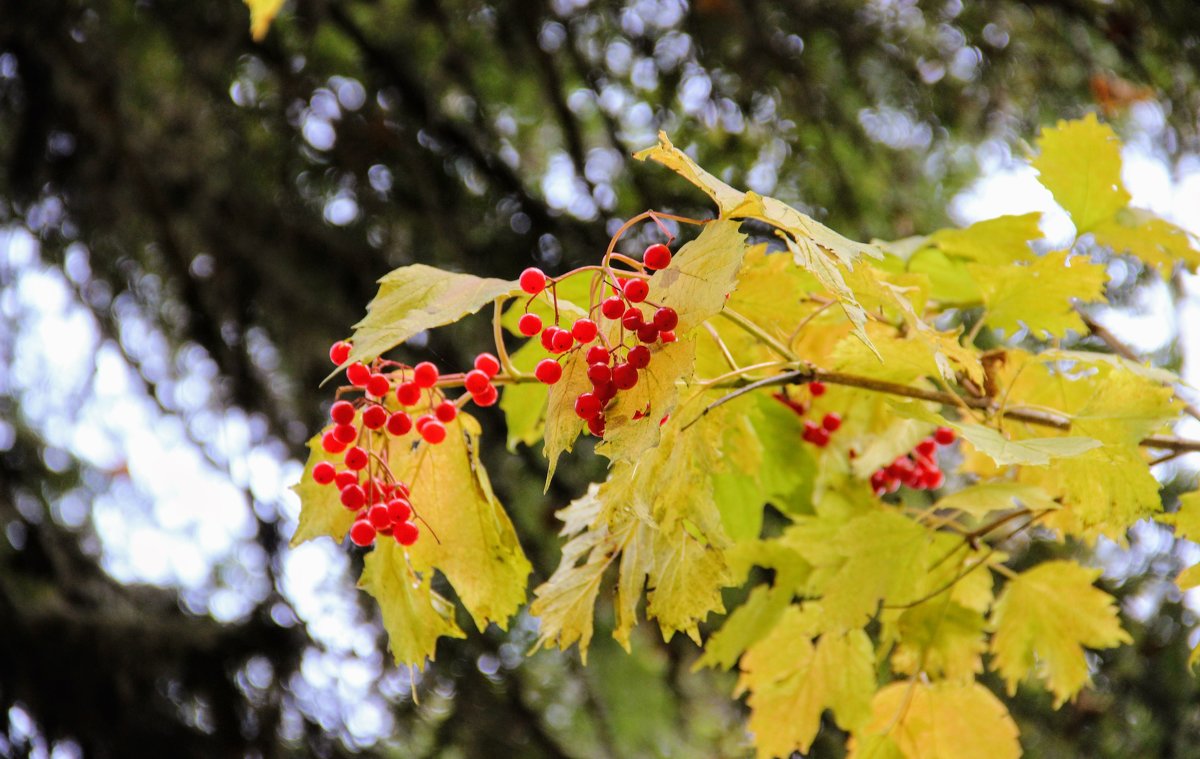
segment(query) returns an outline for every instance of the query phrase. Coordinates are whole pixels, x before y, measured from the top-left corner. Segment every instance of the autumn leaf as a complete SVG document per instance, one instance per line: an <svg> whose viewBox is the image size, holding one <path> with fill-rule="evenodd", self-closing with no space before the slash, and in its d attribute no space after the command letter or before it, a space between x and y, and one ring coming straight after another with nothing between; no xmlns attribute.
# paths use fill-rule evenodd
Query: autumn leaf
<svg viewBox="0 0 1200 759"><path fill-rule="evenodd" d="M1127 208L1120 211L1112 218L1098 223L1092 231L1097 243L1111 248L1118 253L1130 253L1165 276L1169 276L1177 263L1182 263L1186 270L1195 273L1200 265L1200 251L1192 245L1187 232L1179 227L1140 209Z"/></svg>
<svg viewBox="0 0 1200 759"><path fill-rule="evenodd" d="M340 543L345 537L355 517L355 513L342 505L338 489L331 484L323 485L316 483L312 476L313 468L322 461L328 461L337 465L341 464L342 454L328 454L322 446L322 436L331 426L308 441L309 457L300 480L292 489L300 499L301 507L298 524L289 544L292 549L307 541L327 535Z"/></svg>
<svg viewBox="0 0 1200 759"><path fill-rule="evenodd" d="M1100 223L1111 218L1128 204L1130 198L1121 181L1121 160L1119 140L1109 125L1099 123L1094 114L1089 114L1079 121L1061 121L1053 128L1044 129L1038 142L1040 153L1032 162L1042 184L1051 191L1055 199L1071 216L1079 235L1089 232Z"/></svg>
<svg viewBox="0 0 1200 759"><path fill-rule="evenodd" d="M996 464L1002 465L1021 464L1037 466L1044 466L1054 459L1078 456L1103 444L1099 441L1090 438L1075 436L1011 440L995 429L977 424L951 424L967 441L977 449L991 457Z"/></svg>
<svg viewBox="0 0 1200 759"><path fill-rule="evenodd" d="M257 43L265 38L271 24L284 5L284 0L244 0L250 11L251 21L250 29L252 37Z"/></svg>
<svg viewBox="0 0 1200 759"><path fill-rule="evenodd" d="M872 715L868 725L853 736L849 759L877 759L900 756L910 759L1016 759L1021 756L1017 727L1002 702L978 682L935 682L910 681L893 683L876 692L872 704Z"/></svg>
<svg viewBox="0 0 1200 759"><path fill-rule="evenodd" d="M930 236L928 242L946 254L978 263L1001 266L1030 260L1035 257L1029 243L1041 237L1040 227L1041 213L1028 213L1021 215L1006 215L978 222L964 229L942 229Z"/></svg>
<svg viewBox="0 0 1200 759"><path fill-rule="evenodd" d="M1062 336L1069 330L1084 334L1087 328L1073 306L1075 301L1086 302L1103 301L1104 287L1108 280L1105 265L1092 263L1082 257L1071 257L1067 250L1045 254L1027 265L1007 266L989 266L969 264L967 268L979 288L985 308L984 320L988 325L1003 330L1010 336L1026 325L1037 337Z"/></svg>
<svg viewBox="0 0 1200 759"><path fill-rule="evenodd" d="M677 251L668 267L654 273L649 282L651 290L647 300L674 308L678 316L678 325L675 331L681 335L693 329L723 309L730 294L737 286L738 274L747 250L746 236L739 231L740 223L720 218L706 224L697 238L684 245Z"/></svg>

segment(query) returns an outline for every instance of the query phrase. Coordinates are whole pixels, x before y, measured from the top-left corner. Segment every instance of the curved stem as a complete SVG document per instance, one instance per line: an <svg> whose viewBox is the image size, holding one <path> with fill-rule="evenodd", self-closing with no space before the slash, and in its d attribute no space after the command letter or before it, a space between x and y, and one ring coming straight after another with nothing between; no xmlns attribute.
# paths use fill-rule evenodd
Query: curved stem
<svg viewBox="0 0 1200 759"><path fill-rule="evenodd" d="M502 321L503 297L494 301L493 324L493 335L498 357L504 373L514 378L523 376L513 365L504 343Z"/></svg>
<svg viewBox="0 0 1200 759"><path fill-rule="evenodd" d="M754 336L781 356L791 361L798 361L797 357L793 352L756 324L744 316L727 307L721 311L720 315L737 325L745 331Z"/></svg>

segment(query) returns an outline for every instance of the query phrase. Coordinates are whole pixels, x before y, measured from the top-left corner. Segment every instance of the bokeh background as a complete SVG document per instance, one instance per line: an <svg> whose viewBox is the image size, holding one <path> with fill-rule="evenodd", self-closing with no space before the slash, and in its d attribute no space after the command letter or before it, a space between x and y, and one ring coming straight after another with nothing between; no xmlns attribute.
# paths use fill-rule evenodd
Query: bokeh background
<svg viewBox="0 0 1200 759"><path fill-rule="evenodd" d="M851 237L892 239L1003 213L1045 210L1047 236L1070 236L1070 225L1021 162L1042 125L1096 111L1127 141L1125 181L1140 204L1200 235L1200 4L1187 0L913 2L909 0L627 0L293 0L262 43L250 40L246 8L234 0L8 0L0 4L0 756L69 757L742 757L750 752L729 676L690 672L696 649L643 626L629 657L600 631L585 669L575 653L525 656L536 635L534 620L441 645L437 663L418 676L391 664L373 604L353 587L361 557L326 540L287 549L299 507L287 488L298 478L304 441L320 426L327 407L328 344L348 334L384 272L413 261L507 279L531 264L555 273L595 259L620 221L648 208L703 215L707 200L665 170L629 161L661 129L727 182L782 198ZM1137 643L1095 658L1095 688L1055 713L1046 697L1024 689L1011 701L1030 756L1192 756L1200 742L1200 691L1185 664L1198 617L1168 578L1200 554L1151 524L1134 529L1129 549L1102 543L1096 551ZM1112 304L1094 315L1145 357L1199 380L1200 283L1181 273L1163 282L1126 259L1110 263ZM486 412L488 466L541 579L558 561L553 513L603 472L601 462L577 455L543 497L544 462L535 450L504 451L502 418ZM401 356L461 367L490 337L478 323L410 340ZM1195 487L1195 460L1156 466L1168 509L1177 492ZM839 757L841 738L832 724L812 756Z"/></svg>

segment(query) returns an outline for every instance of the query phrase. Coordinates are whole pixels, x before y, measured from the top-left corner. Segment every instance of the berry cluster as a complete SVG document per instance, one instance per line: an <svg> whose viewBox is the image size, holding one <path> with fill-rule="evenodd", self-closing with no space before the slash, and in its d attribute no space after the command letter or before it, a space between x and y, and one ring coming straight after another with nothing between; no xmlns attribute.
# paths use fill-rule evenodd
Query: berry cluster
<svg viewBox="0 0 1200 759"><path fill-rule="evenodd" d="M931 490L939 488L945 483L945 477L936 460L935 454L938 446L948 446L956 440L955 432L947 427L938 427L933 436L920 441L912 452L898 457L891 463L873 473L870 478L870 483L875 494L880 495L896 492L901 485L917 490Z"/></svg>
<svg viewBox="0 0 1200 759"><path fill-rule="evenodd" d="M825 413L820 422L809 419L805 420L802 438L807 442L822 448L829 444L832 434L841 428L843 418L836 412ZM805 416L809 410L809 404L792 399L785 391L774 394L775 398L789 407L799 416ZM814 381L807 384L809 391L814 398L824 395L826 391L826 387L822 382Z"/></svg>
<svg viewBox="0 0 1200 759"><path fill-rule="evenodd" d="M468 399L483 407L497 403L498 392L492 380L500 369L500 361L489 353L477 355L473 369L460 377L468 393L454 402L445 396L438 385L451 379L443 377L434 363L424 361L412 367L376 358L370 367L358 361L347 366L346 377L351 389L361 389L364 395L353 401L337 400L329 410L333 426L322 437L322 448L329 454L344 454L341 470L328 460L315 465L312 475L317 484L337 486L342 504L357 515L349 533L352 541L359 546L371 545L378 534L393 536L401 545L412 545L419 536L408 485L396 479L388 466L388 438L402 438L414 430L423 442L435 446L447 438L446 424L452 422ZM330 348L330 360L339 367L348 360L352 345L342 340ZM388 397L393 391L398 409L389 408Z"/></svg>
<svg viewBox="0 0 1200 759"><path fill-rule="evenodd" d="M616 277L611 296L592 308L589 317L575 320L569 329L559 325L556 307L554 324L545 327L539 315L526 311L518 321L518 330L527 337L540 336L541 345L557 358L544 358L535 367L534 376L544 384L553 385L562 378L562 358L578 350L586 350L587 375L593 388L575 398L574 412L586 422L590 432L597 437L603 436L605 429L604 409L620 391L632 389L639 382L639 371L646 370L652 359L650 345L675 342L678 316L674 308L648 303L649 286L645 275L635 274L628 277ZM528 268L520 275L520 285L525 292L535 297L554 285L539 268ZM643 266L650 271L665 268L671 262L671 252L664 244L648 246L643 255ZM602 317L614 325L616 334L611 344L600 324L591 317L598 308ZM644 305L655 310L651 312L642 310Z"/></svg>

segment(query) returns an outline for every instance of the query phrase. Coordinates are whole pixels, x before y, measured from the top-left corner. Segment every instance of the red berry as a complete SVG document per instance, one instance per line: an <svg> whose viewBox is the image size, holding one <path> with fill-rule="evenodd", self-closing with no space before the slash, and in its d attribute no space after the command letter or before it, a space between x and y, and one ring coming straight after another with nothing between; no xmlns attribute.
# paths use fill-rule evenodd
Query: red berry
<svg viewBox="0 0 1200 759"><path fill-rule="evenodd" d="M906 479L912 475L916 469L914 462L907 456L902 456L894 460L886 469L886 473L890 478L902 480Z"/></svg>
<svg viewBox="0 0 1200 759"><path fill-rule="evenodd" d="M435 416L428 414L424 414L417 418L414 425L419 434L425 426L431 422L435 421Z"/></svg>
<svg viewBox="0 0 1200 759"><path fill-rule="evenodd" d="M332 430L325 433L322 437L322 448L325 452L333 454L339 453L345 449L346 444L337 439Z"/></svg>
<svg viewBox="0 0 1200 759"><path fill-rule="evenodd" d="M606 403L611 400L616 396L617 390L616 386L611 382L593 386L593 393L602 403Z"/></svg>
<svg viewBox="0 0 1200 759"><path fill-rule="evenodd" d="M384 529L390 527L392 523L387 505L381 504L375 504L367 511L367 518L371 525L378 530Z"/></svg>
<svg viewBox="0 0 1200 759"><path fill-rule="evenodd" d="M480 354L475 358L474 365L475 369L484 373L489 379L495 376L499 372L501 365L498 359L494 355L485 352Z"/></svg>
<svg viewBox="0 0 1200 759"><path fill-rule="evenodd" d="M811 442L819 447L823 447L827 446L830 440L830 435L829 431L822 427L818 427L814 433L813 433Z"/></svg>
<svg viewBox="0 0 1200 759"><path fill-rule="evenodd" d="M926 489L934 490L942 487L945 482L945 474L940 470L934 470L925 476L924 483L923 483Z"/></svg>
<svg viewBox="0 0 1200 759"><path fill-rule="evenodd" d="M825 415L822 420L822 427L830 433L834 432L839 429L842 423L842 418L838 413L830 412Z"/></svg>
<svg viewBox="0 0 1200 759"><path fill-rule="evenodd" d="M409 546L416 542L419 536L419 529L413 522L403 522L394 526L394 536L397 542L405 546Z"/></svg>
<svg viewBox="0 0 1200 759"><path fill-rule="evenodd" d="M356 510L365 504L365 493L362 487L356 484L352 484L341 489L340 496L340 501L347 509Z"/></svg>
<svg viewBox="0 0 1200 759"><path fill-rule="evenodd" d="M669 330L665 330L660 332L659 339L664 343L672 343L676 341L676 335L674 331Z"/></svg>
<svg viewBox="0 0 1200 759"><path fill-rule="evenodd" d="M495 386L489 385L485 392L478 394L472 396L474 402L481 407L488 407L494 405L498 399L498 391Z"/></svg>
<svg viewBox="0 0 1200 759"><path fill-rule="evenodd" d="M327 461L317 462L312 471L312 479L319 484L323 485L332 483L335 479L337 473L333 464Z"/></svg>
<svg viewBox="0 0 1200 759"><path fill-rule="evenodd" d="M347 401L337 401L332 406L330 410L330 418L337 424L347 425L353 422L355 415L355 410L353 405Z"/></svg>
<svg viewBox="0 0 1200 759"><path fill-rule="evenodd" d="M956 438L956 432L951 428L943 426L937 428L934 434L934 438L936 443L941 446L947 446L953 443Z"/></svg>
<svg viewBox="0 0 1200 759"><path fill-rule="evenodd" d="M378 398L384 397L390 391L390 382L383 374L372 374L369 379L366 388L367 393Z"/></svg>
<svg viewBox="0 0 1200 759"><path fill-rule="evenodd" d="M440 422L447 423L451 422L456 418L458 411L457 406L452 402L448 401L444 401L435 408L435 415Z"/></svg>
<svg viewBox="0 0 1200 759"><path fill-rule="evenodd" d="M519 282L522 290L532 295L536 295L546 288L546 276L539 268L531 267L524 270L519 277Z"/></svg>
<svg viewBox="0 0 1200 759"><path fill-rule="evenodd" d="M619 363L613 369L613 385L618 389L623 390L627 390L632 388L636 385L638 380L637 369L629 363Z"/></svg>
<svg viewBox="0 0 1200 759"><path fill-rule="evenodd" d="M435 420L429 422L421 427L420 432L421 437L427 442L431 444L438 444L444 441L447 434L446 429L441 422Z"/></svg>
<svg viewBox="0 0 1200 759"><path fill-rule="evenodd" d="M382 428L386 423L388 419L388 413L381 405L371 405L364 410L363 415L363 425L369 429L374 430Z"/></svg>
<svg viewBox="0 0 1200 759"><path fill-rule="evenodd" d="M644 343L650 344L656 342L659 336L659 329L652 324L645 324L637 330L637 335L639 340Z"/></svg>
<svg viewBox="0 0 1200 759"><path fill-rule="evenodd" d="M415 382L410 381L401 383L397 388L396 396L399 403L404 406L412 406L418 403L421 397L421 389Z"/></svg>
<svg viewBox="0 0 1200 759"><path fill-rule="evenodd" d="M596 364L609 364L611 356L609 350L602 346L598 345L589 349L586 355L586 361L589 365Z"/></svg>
<svg viewBox="0 0 1200 759"><path fill-rule="evenodd" d="M809 389L813 397L818 397L822 395L826 392L826 387L824 383L817 381L809 382Z"/></svg>
<svg viewBox="0 0 1200 759"><path fill-rule="evenodd" d="M606 364L599 363L595 363L588 366L587 374L590 381L595 385L611 382L612 376L610 367Z"/></svg>
<svg viewBox="0 0 1200 759"><path fill-rule="evenodd" d="M360 362L355 362L348 367L346 371L347 381L353 386L362 388L366 386L369 381L371 373L367 366Z"/></svg>
<svg viewBox="0 0 1200 759"><path fill-rule="evenodd" d="M358 446L354 446L347 451L345 455L344 460L346 467L351 470L360 470L366 467L369 459L368 455L362 447Z"/></svg>
<svg viewBox="0 0 1200 759"><path fill-rule="evenodd" d="M631 332L637 332L644 324L641 312L635 307L631 307L625 313L622 318L622 324L625 329Z"/></svg>
<svg viewBox="0 0 1200 759"><path fill-rule="evenodd" d="M646 267L651 270L658 270L666 268L670 264L672 257L670 250L666 245L660 243L651 245L645 249L643 256L643 262Z"/></svg>
<svg viewBox="0 0 1200 759"><path fill-rule="evenodd" d="M475 395L484 392L490 385L490 376L481 370L476 369L467 373L464 380L464 385L466 389L470 394Z"/></svg>
<svg viewBox="0 0 1200 759"><path fill-rule="evenodd" d="M329 353L330 360L334 365L339 366L344 363L348 358L352 348L351 344L346 341L337 341L331 347Z"/></svg>
<svg viewBox="0 0 1200 759"><path fill-rule="evenodd" d="M572 333L564 329L558 329L551 338L552 348L555 353L562 353L568 351L573 347L575 340Z"/></svg>
<svg viewBox="0 0 1200 759"><path fill-rule="evenodd" d="M603 407L601 402L598 397L592 393L582 393L576 400L574 407L575 412L581 419L588 420L600 414Z"/></svg>
<svg viewBox="0 0 1200 759"><path fill-rule="evenodd" d="M554 348L553 343L553 339L559 328L555 326L551 326L542 331L540 338L540 342L544 349L553 353Z"/></svg>
<svg viewBox="0 0 1200 759"><path fill-rule="evenodd" d="M358 481L358 473L346 470L338 471L335 477L335 484L339 491L344 489L352 485L356 485Z"/></svg>
<svg viewBox="0 0 1200 759"><path fill-rule="evenodd" d="M673 308L667 307L662 307L657 310L654 315L653 320L654 325L661 331L669 331L674 329L678 324L678 314Z"/></svg>
<svg viewBox="0 0 1200 759"><path fill-rule="evenodd" d="M418 387L423 388L431 388L436 384L439 378L439 372L436 366L430 362L421 362L414 367L413 372L413 380Z"/></svg>
<svg viewBox="0 0 1200 759"><path fill-rule="evenodd" d="M562 377L562 367L554 359L544 359L536 365L534 374L537 379L543 383L549 385L555 384Z"/></svg>
<svg viewBox="0 0 1200 759"><path fill-rule="evenodd" d="M643 345L638 345L629 350L627 356L627 362L636 369L643 369L651 362L651 354L649 349Z"/></svg>
<svg viewBox="0 0 1200 759"><path fill-rule="evenodd" d="M645 300L649 293L649 285L645 280L639 279L631 279L623 285L623 293L626 299L632 303L639 303Z"/></svg>
<svg viewBox="0 0 1200 759"><path fill-rule="evenodd" d="M590 319L583 318L575 321L571 329L571 333L575 339L581 344L586 344L592 342L597 336L598 332L598 328L595 322Z"/></svg>
<svg viewBox="0 0 1200 759"><path fill-rule="evenodd" d="M530 337L539 333L542 329L543 324L541 319L537 314L527 313L522 315L518 321L518 329L523 336Z"/></svg>
<svg viewBox="0 0 1200 759"><path fill-rule="evenodd" d="M804 423L802 437L806 442L814 442L817 431L822 429L815 421L807 420Z"/></svg>
<svg viewBox="0 0 1200 759"><path fill-rule="evenodd" d="M400 523L408 520L412 512L411 504L405 499L397 498L388 502L387 507L388 515L392 523Z"/></svg>
<svg viewBox="0 0 1200 759"><path fill-rule="evenodd" d="M347 424L345 425L339 424L333 428L332 433L335 439L340 443L344 445L348 445L356 440L358 436L358 430L355 426Z"/></svg>
<svg viewBox="0 0 1200 759"><path fill-rule="evenodd" d="M916 445L915 450L918 455L927 459L932 457L936 450L936 441L932 438L926 438Z"/></svg>
<svg viewBox="0 0 1200 759"><path fill-rule="evenodd" d="M402 411L397 411L388 418L387 425L387 432L394 436L401 436L407 434L412 428L412 421L410 416L406 413Z"/></svg>
<svg viewBox="0 0 1200 759"><path fill-rule="evenodd" d="M590 433L597 437L603 437L605 429L605 420L603 415L597 415L588 419L587 420L587 425Z"/></svg>
<svg viewBox="0 0 1200 759"><path fill-rule="evenodd" d="M351 527L349 532L351 540L354 544L360 547L365 547L372 544L376 536L376 530L368 520L364 519L360 519L355 521Z"/></svg>
<svg viewBox="0 0 1200 759"><path fill-rule="evenodd" d="M619 319L624 314L625 308L624 300L619 296L612 296L601 303L601 313L607 318L611 320Z"/></svg>

